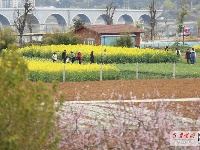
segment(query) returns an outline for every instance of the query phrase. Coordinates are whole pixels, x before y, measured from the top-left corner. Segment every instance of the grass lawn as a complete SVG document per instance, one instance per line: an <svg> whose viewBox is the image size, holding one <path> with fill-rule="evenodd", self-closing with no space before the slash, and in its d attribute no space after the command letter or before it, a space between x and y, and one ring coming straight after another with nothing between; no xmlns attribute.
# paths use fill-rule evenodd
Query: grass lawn
<svg viewBox="0 0 200 150"><path fill-rule="evenodd" d="M198 63L194 64L187 64L186 60L182 58L181 59L181 60L174 65L174 63L138 63L138 78L140 79L149 78L173 78L174 75L175 77L176 78L196 78L200 77L200 58L197 58L196 62ZM121 79L136 79L136 72L137 64L135 63L131 64L115 64L115 65L120 71L116 78ZM175 69L175 73L174 71Z"/></svg>

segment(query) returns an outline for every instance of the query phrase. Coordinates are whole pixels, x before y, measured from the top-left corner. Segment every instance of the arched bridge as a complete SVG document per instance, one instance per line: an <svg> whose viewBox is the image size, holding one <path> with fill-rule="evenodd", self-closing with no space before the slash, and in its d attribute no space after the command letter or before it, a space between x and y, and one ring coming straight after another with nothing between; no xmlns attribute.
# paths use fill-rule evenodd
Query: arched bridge
<svg viewBox="0 0 200 150"><path fill-rule="evenodd" d="M82 9L60 8L38 8L36 7L32 14L28 14L31 19L33 25L37 26L37 30L51 30L48 28L55 26L64 28L73 26L73 19L80 19L84 21L86 25L105 24L106 24L106 9ZM146 24L150 24L150 17L149 10L134 10L116 9L114 14L113 17L113 23L116 24L134 24L137 22ZM14 25L13 24L13 15L16 9L14 8L0 8L0 22L2 26ZM162 12L162 10L157 10L157 12L156 16L158 17ZM51 26L49 27L46 26Z"/></svg>

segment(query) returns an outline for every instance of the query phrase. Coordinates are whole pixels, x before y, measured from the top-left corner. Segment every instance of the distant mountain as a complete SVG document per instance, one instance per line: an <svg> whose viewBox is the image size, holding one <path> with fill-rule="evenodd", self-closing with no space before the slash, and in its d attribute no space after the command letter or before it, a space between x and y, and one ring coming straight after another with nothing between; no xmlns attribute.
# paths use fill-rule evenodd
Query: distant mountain
<svg viewBox="0 0 200 150"><path fill-rule="evenodd" d="M108 5L112 3L115 6L120 9L120 8L127 9L148 9L149 4L152 3L153 0L41 0L35 0L36 6L44 7L51 6L63 8L69 8L73 7L80 8L105 8L107 4ZM157 9L166 9L170 7L170 5L174 5L175 7L180 8L180 6L182 6L183 1L181 0L154 0ZM194 7L198 5L200 5L200 0L185 0L189 6Z"/></svg>
<svg viewBox="0 0 200 150"><path fill-rule="evenodd" d="M92 8L105 9L107 5L109 5L112 3L113 6L117 6L117 9L144 9L148 10L149 9L149 5L154 1L152 0L42 0L44 1L39 0L35 0L36 6L41 7L47 7L66 8ZM186 17L186 20L195 20L199 14L200 7L200 0L185 0L185 4L183 0L154 0L155 4L155 8L158 10L163 10L163 14L159 17L165 20L170 19L177 19L182 5L188 4L187 5L189 12L189 16Z"/></svg>

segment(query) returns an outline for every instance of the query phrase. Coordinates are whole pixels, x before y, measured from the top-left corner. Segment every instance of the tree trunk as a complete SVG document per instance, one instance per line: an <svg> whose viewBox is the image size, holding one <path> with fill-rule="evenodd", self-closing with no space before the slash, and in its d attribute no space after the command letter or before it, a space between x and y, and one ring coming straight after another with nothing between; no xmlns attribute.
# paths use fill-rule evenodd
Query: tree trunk
<svg viewBox="0 0 200 150"><path fill-rule="evenodd" d="M19 38L19 43L21 49L23 46L23 39L22 41L23 34L20 33Z"/></svg>
<svg viewBox="0 0 200 150"><path fill-rule="evenodd" d="M150 21L151 31L151 42L153 39L154 36L155 38L155 32L154 28L155 30L156 18L155 20L156 16L156 13L154 0L153 1L149 6L150 12L150 16L151 18L150 19L151 23Z"/></svg>
<svg viewBox="0 0 200 150"><path fill-rule="evenodd" d="M118 6L113 6L112 2L109 6L107 4L106 9L106 18L105 18L107 26L108 25L112 25L113 23L113 16L115 12L115 10L117 7ZM111 11L112 9L112 13Z"/></svg>

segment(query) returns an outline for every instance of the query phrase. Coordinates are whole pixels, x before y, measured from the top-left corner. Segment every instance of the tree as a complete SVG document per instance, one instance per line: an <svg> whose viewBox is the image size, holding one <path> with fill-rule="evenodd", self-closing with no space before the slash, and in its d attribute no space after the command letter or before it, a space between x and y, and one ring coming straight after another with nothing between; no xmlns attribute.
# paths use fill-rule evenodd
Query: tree
<svg viewBox="0 0 200 150"><path fill-rule="evenodd" d="M163 4L164 8L168 10L173 10L175 8L175 4L170 0L165 0Z"/></svg>
<svg viewBox="0 0 200 150"><path fill-rule="evenodd" d="M151 40L153 40L153 38L155 35L154 30L156 22L156 13L155 4L154 0L153 0L151 4L149 5L150 15L150 19L151 33Z"/></svg>
<svg viewBox="0 0 200 150"><path fill-rule="evenodd" d="M188 14L188 9L187 0L182 0L183 4L181 5L181 9L179 13L179 18L178 16L177 24L179 25L177 31L179 33L181 33L183 28L183 24L185 19L185 16L189 15Z"/></svg>
<svg viewBox="0 0 200 150"><path fill-rule="evenodd" d="M26 26L28 15L32 13L34 9L34 8L33 4L31 0L25 0L24 6L24 10L22 11L18 10L20 9L15 10L14 15L13 13L14 21L14 25L19 33L19 43L21 48L22 46L22 37Z"/></svg>
<svg viewBox="0 0 200 150"><path fill-rule="evenodd" d="M118 6L113 6L113 3L111 3L111 4L106 6L106 10L105 19L107 25L112 25L113 23L113 16L115 12L115 10L117 7Z"/></svg>
<svg viewBox="0 0 200 150"><path fill-rule="evenodd" d="M116 41L116 46L126 47L130 47L129 48L134 46L134 44L133 40L129 34L125 34L121 36L119 37L121 38L117 38Z"/></svg>
<svg viewBox="0 0 200 150"><path fill-rule="evenodd" d="M199 35L200 23L200 17L199 19L198 17L197 22L198 33Z"/></svg>
<svg viewBox="0 0 200 150"><path fill-rule="evenodd" d="M5 27L7 28L3 28L1 29L0 27L0 33L1 31L0 38L0 51L4 49L11 48L15 49L17 48L16 39L16 35L14 33L13 29L9 27Z"/></svg>
<svg viewBox="0 0 200 150"><path fill-rule="evenodd" d="M27 81L28 72L28 68L25 61L14 51L4 51L1 53L0 70L1 68L0 77L1 86L0 89L0 119L1 117L0 126L0 149L16 150L27 149L25 150L42 149L53 149L54 145L56 148L56 141L57 141L55 129L55 124L57 119L56 112L60 106L59 103L55 107L55 103L53 98L53 94L56 88L56 85L52 88L46 86L44 83L40 82L34 83L28 80Z"/></svg>
<svg viewBox="0 0 200 150"><path fill-rule="evenodd" d="M184 106L184 102L178 102L180 103L169 101L170 102L163 101L159 102L155 102L141 103L137 104L133 102L129 102L127 103L123 101L123 94L119 95L121 102L115 104L107 102L100 104L92 104L68 103L61 113L63 113L60 127L62 131L63 139L62 137L61 149L113 149L136 150L142 150L146 149L157 150L166 150L175 149L170 145L171 133L169 132L178 131L198 131L199 124L196 123L199 119L199 107L195 107L199 104L199 101L194 102L190 102ZM188 120L185 119L182 112L191 112L190 109L194 110L191 115L195 116L191 121L188 117ZM186 149L191 150L199 150L198 145L191 148L187 147ZM177 148L183 149L186 148L181 146Z"/></svg>
<svg viewBox="0 0 200 150"><path fill-rule="evenodd" d="M79 44L80 38L74 34L74 32L63 33L59 32L56 32L52 34L51 33L44 35L42 39L42 43L46 45L46 44L49 45L53 44L58 45L63 44L67 45L69 44L74 45Z"/></svg>
<svg viewBox="0 0 200 150"><path fill-rule="evenodd" d="M59 8L69 8L70 6L73 2L70 1L72 0L56 0L52 3L56 3L53 5Z"/></svg>
<svg viewBox="0 0 200 150"><path fill-rule="evenodd" d="M136 20L135 26L138 28L142 28L142 25L137 21Z"/></svg>
<svg viewBox="0 0 200 150"><path fill-rule="evenodd" d="M30 33L33 33L33 30L34 26L33 26L31 17L28 17L27 20L27 26L29 30ZM32 43L32 35L30 35L30 43Z"/></svg>
<svg viewBox="0 0 200 150"><path fill-rule="evenodd" d="M73 19L74 28L75 30L82 27L83 25L84 27L85 22L83 20L79 19Z"/></svg>

